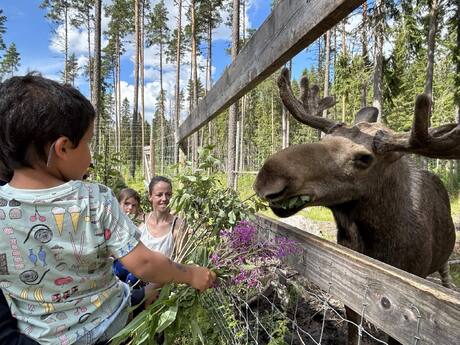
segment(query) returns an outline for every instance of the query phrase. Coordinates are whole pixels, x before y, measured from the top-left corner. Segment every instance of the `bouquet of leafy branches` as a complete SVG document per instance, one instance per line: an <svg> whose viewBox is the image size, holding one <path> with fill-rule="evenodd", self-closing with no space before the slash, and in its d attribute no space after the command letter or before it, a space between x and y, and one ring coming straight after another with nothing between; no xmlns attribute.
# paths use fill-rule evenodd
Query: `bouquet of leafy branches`
<svg viewBox="0 0 460 345"><path fill-rule="evenodd" d="M295 252L298 247L291 241L279 238L270 241L259 239L256 228L249 222L261 205L258 201L251 198L242 203L235 191L225 188L220 184L216 175L209 172L220 163L210 154L212 147L207 147L200 152L200 162L196 170L179 176L180 187L172 200L172 208L185 219L188 229L181 232L185 234L176 244L173 260L178 262L208 267L216 272L218 277L215 288L201 294L189 286L168 284L162 288L158 299L146 310L141 313L112 339L112 344L157 344L159 333L164 344L172 344L187 332L191 332L193 345L198 342L205 344L205 333L208 344L210 335L218 336L209 318L207 309L218 307L209 305L207 295L215 293L214 289L220 289L220 286L231 287L237 292L247 289L256 289L261 287L263 279L276 267L280 265L280 259Z"/></svg>

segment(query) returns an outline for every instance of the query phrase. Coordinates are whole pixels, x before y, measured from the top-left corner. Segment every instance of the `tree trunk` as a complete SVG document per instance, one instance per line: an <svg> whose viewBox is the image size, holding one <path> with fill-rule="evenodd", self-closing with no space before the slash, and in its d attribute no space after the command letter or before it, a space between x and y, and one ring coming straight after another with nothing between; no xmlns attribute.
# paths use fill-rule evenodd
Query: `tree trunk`
<svg viewBox="0 0 460 345"><path fill-rule="evenodd" d="M154 124L154 120L152 117L152 122L150 128L150 178L151 178L156 175L156 168L155 151L155 147L154 130L153 132Z"/></svg>
<svg viewBox="0 0 460 345"><path fill-rule="evenodd" d="M160 45L160 140L161 144L160 149L160 170L162 175L164 172L164 150L165 142L164 129L165 107L164 101L163 78L163 46L161 42Z"/></svg>
<svg viewBox="0 0 460 345"><path fill-rule="evenodd" d="M342 35L342 53L346 58L347 54L346 33L345 23L345 19L342 23L341 33ZM344 92L342 95L342 122L346 123L345 122L346 112L346 95Z"/></svg>
<svg viewBox="0 0 460 345"><path fill-rule="evenodd" d="M455 117L457 123L460 123L460 1L457 1L456 8L456 16L457 20L456 22L457 30L456 45L453 56L454 61L456 70L455 81L455 93L454 100L456 108L456 112Z"/></svg>
<svg viewBox="0 0 460 345"><path fill-rule="evenodd" d="M96 119L95 123L96 127L94 152L99 154L99 146L101 114L101 0L95 0L95 29L94 36L95 34L94 43L94 96L95 94L94 102L94 106L96 113Z"/></svg>
<svg viewBox="0 0 460 345"><path fill-rule="evenodd" d="M245 125L246 109L248 96L245 94L242 99L242 109L240 117L239 138L239 157L238 164L239 162L238 170L243 173L244 169L244 131ZM242 10L242 34L244 45L246 42L246 25L245 21L246 5L246 0L241 0ZM237 174L237 179L239 176Z"/></svg>
<svg viewBox="0 0 460 345"><path fill-rule="evenodd" d="M121 78L120 63L120 43L119 34L117 34L116 43L116 88L115 88L117 107L118 111L116 115L118 118L118 125L116 126L117 138L117 142L116 144L118 153L121 152L121 83L120 76Z"/></svg>
<svg viewBox="0 0 460 345"><path fill-rule="evenodd" d="M87 18L87 32L88 54L88 74L90 94L91 102L94 104L93 94L94 90L94 82L92 61L91 48L91 21L90 10L90 6L87 6L86 10L87 10L86 14Z"/></svg>
<svg viewBox="0 0 460 345"><path fill-rule="evenodd" d="M119 116L119 126L118 130L119 136L118 135L119 140L118 145L120 152L121 150L121 107L122 103L121 94L121 62L120 43L120 39L119 37L117 38L118 42L117 63L117 80L118 86L117 84L118 100L119 104L118 107L120 111Z"/></svg>
<svg viewBox="0 0 460 345"><path fill-rule="evenodd" d="M136 169L137 157L137 135L136 131L138 127L138 102L139 80L139 61L140 39L139 6L139 0L135 0L135 48L134 71L134 89L133 110L133 114L131 130L131 159L130 174L132 178L134 178Z"/></svg>
<svg viewBox="0 0 460 345"><path fill-rule="evenodd" d="M64 10L65 14L64 25L65 29L64 46L65 59L64 68L64 83L68 83L68 6L67 2L64 2Z"/></svg>
<svg viewBox="0 0 460 345"><path fill-rule="evenodd" d="M274 120L274 97L273 90L272 88L271 97L271 153L272 155L275 151L275 139Z"/></svg>
<svg viewBox="0 0 460 345"><path fill-rule="evenodd" d="M212 87L212 22L213 21L209 20L207 30L208 39L207 42L207 67L206 90L206 94ZM208 122L208 144L212 144L212 125L213 121L212 120Z"/></svg>
<svg viewBox="0 0 460 345"><path fill-rule="evenodd" d="M384 122L383 105L383 95L382 91L383 77L383 50L384 28L383 0L376 0L375 7L375 14L376 18L375 29L375 43L374 64L373 87L373 106L377 108L379 112L377 122Z"/></svg>
<svg viewBox="0 0 460 345"><path fill-rule="evenodd" d="M145 137L145 130L144 126L145 120L145 96L144 91L145 93L144 62L144 21L145 11L144 0L140 0L140 18L139 20L140 24L139 33L140 37L139 48L140 75L141 100L141 152L142 170L144 173L146 168L145 163L144 155Z"/></svg>
<svg viewBox="0 0 460 345"><path fill-rule="evenodd" d="M361 36L362 54L363 64L366 69L369 65L368 57L367 36L367 1L364 1L362 8L362 19ZM361 85L361 107L367 107L367 94L368 80L362 80Z"/></svg>
<svg viewBox="0 0 460 345"><path fill-rule="evenodd" d="M429 30L428 34L427 47L427 56L426 79L424 91L430 98L432 98L433 86L434 59L435 49L435 39L437 28L438 0L431 0L430 17Z"/></svg>
<svg viewBox="0 0 460 345"><path fill-rule="evenodd" d="M238 116L238 101L231 105L229 110L228 129L227 161L227 188L234 188L235 182L235 167L236 145L236 123ZM239 45L239 7L240 3L239 0L233 0L233 7L232 30L232 45L231 49L232 61L234 61L238 55Z"/></svg>
<svg viewBox="0 0 460 345"><path fill-rule="evenodd" d="M324 79L323 93L323 97L325 97L329 96L329 89L330 67L330 31L329 29L326 33L325 46L325 51L324 49L325 57ZM326 118L328 118L328 111L326 108L323 112L322 116Z"/></svg>
<svg viewBox="0 0 460 345"><path fill-rule="evenodd" d="M118 135L119 119L118 98L117 100L118 95L117 90L117 75L116 56L114 56L115 61L114 62L114 66L112 70L114 85L114 100L115 120L114 141L115 152L118 153Z"/></svg>
<svg viewBox="0 0 460 345"><path fill-rule="evenodd" d="M192 38L191 47L191 51L192 87L192 109L196 109L198 104L198 79L197 68L198 70L197 61L197 48L196 25L196 17L195 0L190 0L191 26L191 40ZM194 170L196 166L197 162L198 131L195 131L192 136L192 169Z"/></svg>
<svg viewBox="0 0 460 345"><path fill-rule="evenodd" d="M177 34L176 53L176 73L175 96L175 110L174 133L175 142L174 147L174 162L178 167L179 159L179 144L178 146L179 133L180 106L181 101L180 98L180 72L181 50L181 39L182 29L181 25L182 7L182 0L178 0L178 15L177 28L178 36Z"/></svg>
<svg viewBox="0 0 460 345"><path fill-rule="evenodd" d="M456 45L454 51L453 57L456 70L455 81L455 92L454 96L455 108L455 119L457 123L460 123L460 18L460 1L457 1L456 6L456 16L457 20L456 22L457 30ZM457 180L459 173L459 161L455 159L453 168L455 177Z"/></svg>

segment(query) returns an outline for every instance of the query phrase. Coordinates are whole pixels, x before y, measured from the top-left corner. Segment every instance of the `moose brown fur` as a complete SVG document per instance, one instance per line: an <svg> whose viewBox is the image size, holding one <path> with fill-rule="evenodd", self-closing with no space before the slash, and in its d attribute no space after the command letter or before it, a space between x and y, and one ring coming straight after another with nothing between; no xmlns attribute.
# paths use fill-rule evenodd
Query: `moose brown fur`
<svg viewBox="0 0 460 345"><path fill-rule="evenodd" d="M337 240L339 244L421 277L439 271L444 285L451 287L447 261L455 244L455 232L451 215L448 195L440 179L431 173L419 168L403 153L391 150L377 150L375 138L392 137L394 133L381 124L368 122L376 119L376 108L364 108L358 114L359 121L352 128L317 116L334 103L333 98L318 99L318 88L309 89L306 80L302 80L300 101L295 99L290 88L288 71L284 70L279 79L280 94L283 101L294 117L304 123L328 133L320 142L291 146L269 157L259 172L254 187L259 196L268 201L274 213L281 217L287 217L307 206L324 206L331 209L337 225ZM426 97L419 97L416 104L416 112L428 112L430 104ZM348 344L357 344L356 326L349 326ZM347 318L359 324L358 315L347 307ZM390 344L400 344L393 339L389 339ZM306 202L299 205L300 196Z"/></svg>

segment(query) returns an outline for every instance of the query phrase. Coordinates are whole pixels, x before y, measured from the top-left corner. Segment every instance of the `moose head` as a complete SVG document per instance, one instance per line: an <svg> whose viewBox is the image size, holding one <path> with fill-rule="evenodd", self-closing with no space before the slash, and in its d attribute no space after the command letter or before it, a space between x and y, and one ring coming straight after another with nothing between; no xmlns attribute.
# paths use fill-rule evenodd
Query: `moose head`
<svg viewBox="0 0 460 345"><path fill-rule="evenodd" d="M259 172L254 187L259 196L267 200L275 214L281 217L290 216L306 206L333 206L361 198L374 189L375 183L389 166L403 155L387 148L377 151L375 145L376 137L381 139L395 136L394 132L379 123L375 123L379 111L373 107L365 107L356 114L353 127L321 117L323 110L332 107L335 102L333 96L319 100L319 88L315 86L309 88L307 78L302 78L300 101L294 97L289 82L289 71L284 68L278 80L281 98L287 108L298 121L327 133L320 142L292 146L270 157ZM419 107L424 109L430 105L420 103Z"/></svg>

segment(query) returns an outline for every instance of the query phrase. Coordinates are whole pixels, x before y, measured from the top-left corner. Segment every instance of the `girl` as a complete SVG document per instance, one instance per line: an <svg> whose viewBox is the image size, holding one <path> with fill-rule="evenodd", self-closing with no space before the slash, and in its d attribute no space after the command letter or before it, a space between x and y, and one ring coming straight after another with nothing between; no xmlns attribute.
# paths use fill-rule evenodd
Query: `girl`
<svg viewBox="0 0 460 345"><path fill-rule="evenodd" d="M141 200L140 196L138 192L131 188L124 188L119 192L118 200L122 209L133 221L137 226L144 222L144 215L142 212L140 204Z"/></svg>

